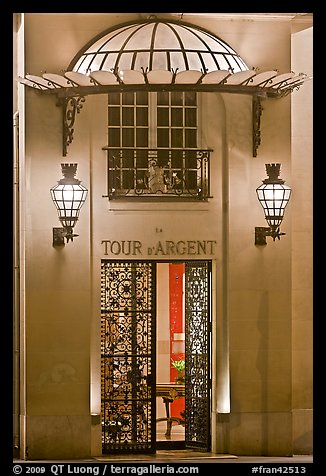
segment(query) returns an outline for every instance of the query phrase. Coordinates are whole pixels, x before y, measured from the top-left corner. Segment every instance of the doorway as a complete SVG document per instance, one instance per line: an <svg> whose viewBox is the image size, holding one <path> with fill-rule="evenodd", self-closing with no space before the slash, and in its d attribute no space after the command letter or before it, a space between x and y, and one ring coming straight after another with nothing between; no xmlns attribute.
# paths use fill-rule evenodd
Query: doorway
<svg viewBox="0 0 326 476"><path fill-rule="evenodd" d="M101 388L102 444L103 453L153 453L160 447L175 449L181 447L210 451L211 383L211 261L119 261L101 260ZM185 360L184 382L176 382L177 370L171 363ZM165 430L162 436L162 423Z"/></svg>

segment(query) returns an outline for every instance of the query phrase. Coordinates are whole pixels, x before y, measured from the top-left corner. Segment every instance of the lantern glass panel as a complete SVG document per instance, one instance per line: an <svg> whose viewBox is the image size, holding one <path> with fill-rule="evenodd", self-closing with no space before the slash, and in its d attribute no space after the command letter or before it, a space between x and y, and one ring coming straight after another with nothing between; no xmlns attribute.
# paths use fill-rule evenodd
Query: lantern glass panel
<svg viewBox="0 0 326 476"><path fill-rule="evenodd" d="M270 183L264 184L257 188L257 195L260 202L264 210L266 220L270 226L277 227L281 224L284 214L285 208L290 198L291 190L287 185L276 183Z"/></svg>

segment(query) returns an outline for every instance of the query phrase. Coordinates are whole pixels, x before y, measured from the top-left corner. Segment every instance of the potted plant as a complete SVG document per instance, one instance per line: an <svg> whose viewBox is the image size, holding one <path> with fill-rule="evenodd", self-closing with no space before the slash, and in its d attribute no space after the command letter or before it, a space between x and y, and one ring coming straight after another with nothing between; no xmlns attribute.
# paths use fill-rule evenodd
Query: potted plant
<svg viewBox="0 0 326 476"><path fill-rule="evenodd" d="M176 383L183 384L184 384L185 380L185 374L184 376L185 368L185 360L181 359L177 360L172 361L172 365L177 371Z"/></svg>

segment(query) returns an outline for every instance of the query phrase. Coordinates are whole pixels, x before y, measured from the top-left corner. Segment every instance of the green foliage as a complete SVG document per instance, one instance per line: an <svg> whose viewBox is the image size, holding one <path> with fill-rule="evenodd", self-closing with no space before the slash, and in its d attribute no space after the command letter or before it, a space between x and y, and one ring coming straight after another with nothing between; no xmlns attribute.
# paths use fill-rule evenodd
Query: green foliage
<svg viewBox="0 0 326 476"><path fill-rule="evenodd" d="M171 361L173 366L178 372L179 373L183 372L185 369L185 360L180 359L180 360Z"/></svg>

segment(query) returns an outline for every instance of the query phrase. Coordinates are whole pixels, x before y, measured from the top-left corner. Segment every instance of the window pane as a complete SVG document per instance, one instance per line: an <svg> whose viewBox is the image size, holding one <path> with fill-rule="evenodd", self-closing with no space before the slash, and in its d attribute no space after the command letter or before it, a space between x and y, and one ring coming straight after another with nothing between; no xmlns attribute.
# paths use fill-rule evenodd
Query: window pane
<svg viewBox="0 0 326 476"><path fill-rule="evenodd" d="M194 129L186 129L185 132L185 147L197 147L196 136L196 130Z"/></svg>
<svg viewBox="0 0 326 476"><path fill-rule="evenodd" d="M147 170L148 164L148 157L147 151L136 150L136 162L137 168L146 168Z"/></svg>
<svg viewBox="0 0 326 476"><path fill-rule="evenodd" d="M157 146L160 147L169 147L169 130L167 129L158 128L157 131Z"/></svg>
<svg viewBox="0 0 326 476"><path fill-rule="evenodd" d="M139 105L148 105L148 93L146 92L137 92L136 95L136 104Z"/></svg>
<svg viewBox="0 0 326 476"><path fill-rule="evenodd" d="M182 148L183 146L183 130L181 129L171 129L171 147L178 147Z"/></svg>
<svg viewBox="0 0 326 476"><path fill-rule="evenodd" d="M185 92L185 105L188 106L196 106L197 104L197 97L195 92Z"/></svg>
<svg viewBox="0 0 326 476"><path fill-rule="evenodd" d="M109 128L109 134L108 132L109 138L108 136L109 144L107 144L111 147L119 147L120 145L120 129L114 128Z"/></svg>
<svg viewBox="0 0 326 476"><path fill-rule="evenodd" d="M182 169L183 167L183 159L181 155L174 153L173 152L173 156L171 162L172 169Z"/></svg>
<svg viewBox="0 0 326 476"><path fill-rule="evenodd" d="M134 103L134 93L130 92L125 92L127 93L122 93L122 104L125 105L133 105Z"/></svg>
<svg viewBox="0 0 326 476"><path fill-rule="evenodd" d="M182 105L183 103L183 92L176 91L171 93L171 104L174 105Z"/></svg>
<svg viewBox="0 0 326 476"><path fill-rule="evenodd" d="M183 126L183 109L179 108L172 108L171 113L171 125L174 126Z"/></svg>
<svg viewBox="0 0 326 476"><path fill-rule="evenodd" d="M185 125L189 127L196 127L196 109L194 108L186 108L185 111Z"/></svg>
<svg viewBox="0 0 326 476"><path fill-rule="evenodd" d="M120 93L109 93L108 98L108 103L112 105L119 105L120 103Z"/></svg>
<svg viewBox="0 0 326 476"><path fill-rule="evenodd" d="M123 156L121 159L121 166L124 168L132 168L133 166L134 159L133 158L132 151L125 151L123 152Z"/></svg>
<svg viewBox="0 0 326 476"><path fill-rule="evenodd" d="M167 92L158 92L157 95L157 104L160 105L168 105L169 103L169 93Z"/></svg>
<svg viewBox="0 0 326 476"><path fill-rule="evenodd" d="M134 110L133 108L129 108L123 107L122 110L122 124L125 125L134 125Z"/></svg>
<svg viewBox="0 0 326 476"><path fill-rule="evenodd" d="M168 126L169 124L169 109L167 108L157 108L157 125L160 126Z"/></svg>
<svg viewBox="0 0 326 476"><path fill-rule="evenodd" d="M169 158L169 151L167 150L158 150L157 153L157 162L158 166L167 166Z"/></svg>
<svg viewBox="0 0 326 476"><path fill-rule="evenodd" d="M197 187L197 173L194 171L188 171L186 175L186 180L188 188L192 189L196 189Z"/></svg>
<svg viewBox="0 0 326 476"><path fill-rule="evenodd" d="M109 117L109 125L114 125L119 126L120 124L120 108L118 107L109 107L108 115Z"/></svg>
<svg viewBox="0 0 326 476"><path fill-rule="evenodd" d="M133 171L123 171L122 176L122 188L125 189L133 188L133 177L134 179Z"/></svg>
<svg viewBox="0 0 326 476"><path fill-rule="evenodd" d="M122 131L122 147L133 147L134 145L134 130L129 128L124 128Z"/></svg>
<svg viewBox="0 0 326 476"><path fill-rule="evenodd" d="M148 129L146 128L137 128L136 131L136 147L148 147Z"/></svg>
<svg viewBox="0 0 326 476"><path fill-rule="evenodd" d="M186 154L186 158L187 168L190 169L197 169L197 164L196 151L190 151L188 150Z"/></svg>
<svg viewBox="0 0 326 476"><path fill-rule="evenodd" d="M137 107L136 112L136 124L139 126L144 125L142 126L147 126L148 124L148 109L144 107Z"/></svg>

